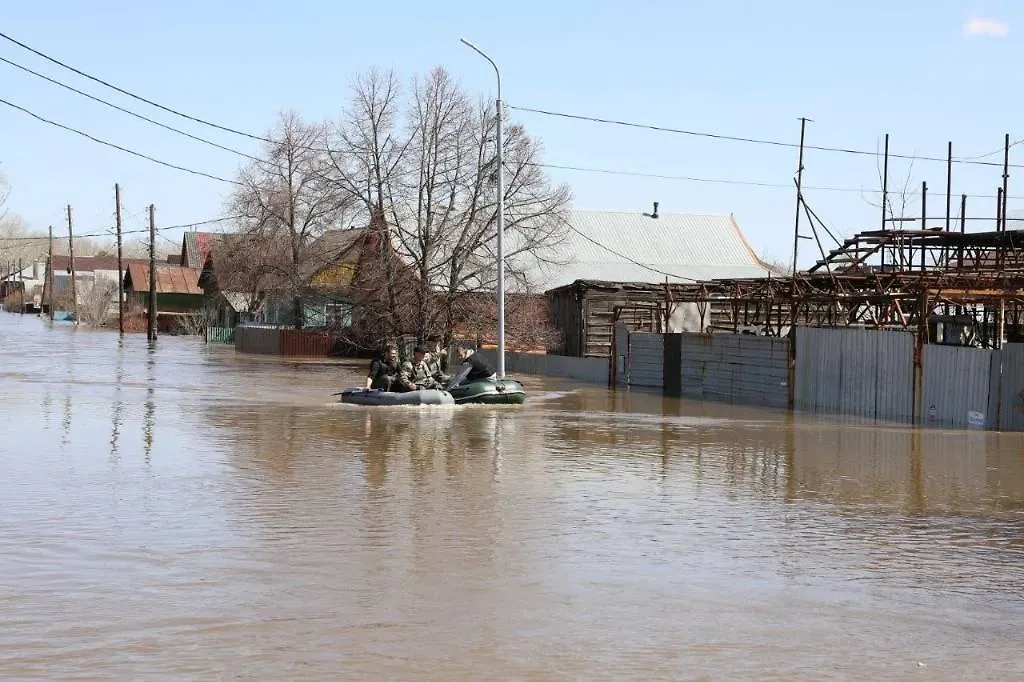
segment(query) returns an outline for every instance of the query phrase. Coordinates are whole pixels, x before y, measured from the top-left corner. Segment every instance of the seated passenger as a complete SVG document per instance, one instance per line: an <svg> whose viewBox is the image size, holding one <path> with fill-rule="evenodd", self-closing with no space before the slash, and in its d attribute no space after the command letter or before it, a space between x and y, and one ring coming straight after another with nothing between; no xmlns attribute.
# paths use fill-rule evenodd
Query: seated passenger
<svg viewBox="0 0 1024 682"><path fill-rule="evenodd" d="M436 360L429 354L423 346L415 346L412 361L404 363L403 370L403 376L410 383L414 385L416 389L440 389L446 385L448 378L441 371Z"/></svg>
<svg viewBox="0 0 1024 682"><path fill-rule="evenodd" d="M369 373L366 379L365 390L373 389L396 392L405 392L414 388L411 383L401 376L401 367L399 363L397 346L389 344L384 347L384 352L371 362Z"/></svg>

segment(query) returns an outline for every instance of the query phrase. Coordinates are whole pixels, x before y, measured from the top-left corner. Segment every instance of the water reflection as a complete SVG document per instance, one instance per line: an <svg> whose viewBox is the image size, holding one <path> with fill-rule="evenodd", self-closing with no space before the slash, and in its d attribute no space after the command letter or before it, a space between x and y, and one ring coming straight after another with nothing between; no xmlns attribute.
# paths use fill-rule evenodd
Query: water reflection
<svg viewBox="0 0 1024 682"><path fill-rule="evenodd" d="M146 397L143 407L143 447L144 460L147 465L151 464L151 459L156 406L155 400L156 368L156 351L155 342L148 342L145 359L146 375Z"/></svg>
<svg viewBox="0 0 1024 682"><path fill-rule="evenodd" d="M110 455L112 465L116 465L120 459L120 452L118 446L122 416L124 405L122 399L122 383L124 379L124 338L119 336L116 351L116 368L113 405L111 413L111 422Z"/></svg>

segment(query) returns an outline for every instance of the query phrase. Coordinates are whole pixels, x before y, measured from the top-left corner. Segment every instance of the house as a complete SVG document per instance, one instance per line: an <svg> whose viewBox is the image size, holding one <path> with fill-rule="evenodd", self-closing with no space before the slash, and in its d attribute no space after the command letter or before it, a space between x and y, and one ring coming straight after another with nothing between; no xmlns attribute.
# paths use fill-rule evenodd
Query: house
<svg viewBox="0 0 1024 682"><path fill-rule="evenodd" d="M23 292L23 296L15 298L15 304L22 306L23 311L33 311L41 309L42 301L42 292L45 279L46 265L45 260L37 260L27 264L19 263L18 268L0 278L0 303L16 292Z"/></svg>
<svg viewBox="0 0 1024 682"><path fill-rule="evenodd" d="M645 328L651 331L704 331L709 313L695 304L672 305L672 286L716 279L760 278L768 276L770 269L752 250L733 215L708 215L677 213L658 213L656 203L653 212L581 210L570 210L565 238L542 254L540 262L524 265L534 290L546 292L553 324L562 338L560 354L584 357L609 357L616 318L634 329Z"/></svg>
<svg viewBox="0 0 1024 682"><path fill-rule="evenodd" d="M203 310L203 290L198 286L199 270L180 266L166 265L156 265L156 299L158 316L181 316ZM150 269L148 263L131 263L127 268L124 281L125 298L129 309L133 311L148 314L150 283Z"/></svg>
<svg viewBox="0 0 1024 682"><path fill-rule="evenodd" d="M259 266L249 271L238 254L251 247L241 244L246 237L241 235L232 237L240 243L236 251L231 248L231 238L226 235L216 235L226 248L222 250L212 246L207 253L198 282L204 293L208 317L216 327L232 327L244 321L283 326L294 326L296 314L295 297L274 286L275 276L262 271ZM300 295L303 328L327 328L350 327L353 322L353 284L359 270L367 228L327 231L307 247L298 280L308 283Z"/></svg>
<svg viewBox="0 0 1024 682"><path fill-rule="evenodd" d="M121 262L122 271L118 270L118 259L114 257L102 256L98 257L75 257L75 291L78 304L83 305L92 295L96 286L102 287L112 309L116 309L118 304L117 291L120 274L132 264L148 264L148 259L123 258ZM52 299L55 309L67 311L74 307L71 298L71 260L69 256L54 255L51 261L53 293L43 290L43 300L48 307Z"/></svg>

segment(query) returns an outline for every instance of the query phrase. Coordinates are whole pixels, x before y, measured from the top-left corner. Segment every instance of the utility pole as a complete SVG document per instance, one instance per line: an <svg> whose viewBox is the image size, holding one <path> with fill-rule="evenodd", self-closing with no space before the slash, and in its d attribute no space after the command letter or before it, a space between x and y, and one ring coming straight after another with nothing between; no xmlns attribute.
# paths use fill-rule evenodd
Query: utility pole
<svg viewBox="0 0 1024 682"><path fill-rule="evenodd" d="M881 212L881 230L884 232L887 226L886 216L888 197L888 172L889 150L889 133L885 134L883 170ZM883 272L885 267L885 255L886 251L884 242L881 251L880 265Z"/></svg>
<svg viewBox="0 0 1024 682"><path fill-rule="evenodd" d="M797 263L801 206L803 202L802 195L802 173L804 169L803 161L804 151L805 131L806 123L810 120L805 117L800 117L801 125L800 140L797 175L796 181L797 195L795 217L792 271L793 282L792 287L795 294L795 279L797 271Z"/></svg>
<svg viewBox="0 0 1024 682"><path fill-rule="evenodd" d="M25 302L24 270L23 263L23 259L19 256L18 263L18 274L17 276L21 283L20 292L20 307L19 314L24 314Z"/></svg>
<svg viewBox="0 0 1024 682"><path fill-rule="evenodd" d="M147 338L151 342L156 340L157 334L157 302L156 279L155 248L155 212L154 205L149 205L149 222L150 232L149 255L149 290L148 305Z"/></svg>
<svg viewBox="0 0 1024 682"><path fill-rule="evenodd" d="M54 281L53 274L53 228L50 224L48 233L49 235L48 256L46 280L44 284L45 289L48 294L47 298L49 303L48 316L52 322L54 318L54 298L53 285Z"/></svg>
<svg viewBox="0 0 1024 682"><path fill-rule="evenodd" d="M121 208L120 189L119 184L115 184L115 201L116 205L115 209L116 225L117 251L118 269L118 302L119 324L119 334L124 335L124 308L123 281L124 275L122 261L122 231Z"/></svg>
<svg viewBox="0 0 1024 682"><path fill-rule="evenodd" d="M79 323L76 272L73 248L73 235L72 208L69 204L67 207L67 217L69 237L69 253L71 273L71 293L73 305L74 323L77 327Z"/></svg>
<svg viewBox="0 0 1024 682"><path fill-rule="evenodd" d="M1006 212L1008 191L1010 136L1007 132L1004 139L1004 154L1002 193L1000 212L1001 218L1001 231L1006 231L1007 225L1007 221Z"/></svg>

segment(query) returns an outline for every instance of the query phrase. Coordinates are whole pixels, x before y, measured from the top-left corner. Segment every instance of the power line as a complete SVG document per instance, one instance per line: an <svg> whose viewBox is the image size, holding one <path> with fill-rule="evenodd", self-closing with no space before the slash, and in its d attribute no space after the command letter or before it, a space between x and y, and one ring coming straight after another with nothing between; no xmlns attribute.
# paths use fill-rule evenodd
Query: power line
<svg viewBox="0 0 1024 682"><path fill-rule="evenodd" d="M661 275L682 280L694 282L699 282L700 280L691 277L687 277L664 271L636 260L598 241L574 227L570 223L565 223L571 231L598 247L614 255L640 267Z"/></svg>
<svg viewBox="0 0 1024 682"><path fill-rule="evenodd" d="M144 154L95 137L79 130L43 117L25 108L0 98L0 103L22 112L38 120L79 135L95 142L118 150L150 161L166 167L230 184L242 186L242 183L201 171L191 169L166 162Z"/></svg>
<svg viewBox="0 0 1024 682"><path fill-rule="evenodd" d="M214 128L259 141L275 144L271 139L234 129L183 113L140 96L87 73L65 63L5 34L0 31L0 37L44 59L86 78L140 101L180 117Z"/></svg>
<svg viewBox="0 0 1024 682"><path fill-rule="evenodd" d="M239 219L245 216L238 215L222 217L189 223L172 225L156 228L157 233L179 229L187 229L204 225L212 224ZM0 237L0 246L7 242L18 241L36 241L49 239L49 236L30 236ZM79 234L73 236L77 239L82 238L111 237L116 235L111 231L101 233ZM149 233L149 227L132 230L123 230L122 235L130 234ZM109 228L110 231L115 228Z"/></svg>
<svg viewBox="0 0 1024 682"><path fill-rule="evenodd" d="M734 185L793 190L792 184L721 178L707 178L692 176L670 175L601 168L531 162L526 165L551 169L635 177L714 184ZM855 193L881 194L881 190L827 186L804 186L803 190ZM996 198L996 195L976 194L967 194L971 198ZM906 192L907 197L920 195L920 189ZM1011 199L1024 199L1023 195L1007 197ZM903 194L902 192L890 191L890 195Z"/></svg>
<svg viewBox="0 0 1024 682"><path fill-rule="evenodd" d="M1 56L0 61L70 91L151 124L225 151L259 162L263 162L260 158L197 136L152 119L75 88Z"/></svg>
<svg viewBox="0 0 1024 682"><path fill-rule="evenodd" d="M507 105L509 109L554 117L663 132L697 137L787 148L800 148L796 143L690 130L591 116L567 113L528 107ZM881 155L876 151L869 151L850 148L809 145L805 144L803 149L852 155L877 157ZM947 158L889 153L889 157L898 159L941 162L946 164ZM952 162L957 163L997 167L1002 167L1003 163L954 158ZM1014 168L1022 168L1024 165L1010 164Z"/></svg>

